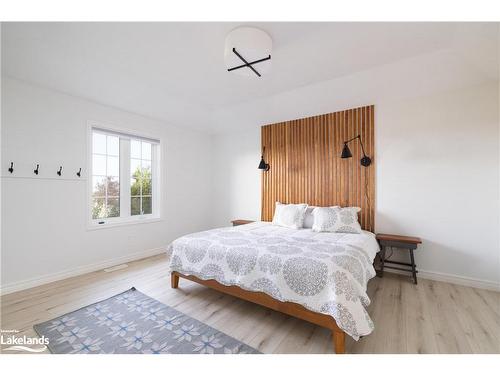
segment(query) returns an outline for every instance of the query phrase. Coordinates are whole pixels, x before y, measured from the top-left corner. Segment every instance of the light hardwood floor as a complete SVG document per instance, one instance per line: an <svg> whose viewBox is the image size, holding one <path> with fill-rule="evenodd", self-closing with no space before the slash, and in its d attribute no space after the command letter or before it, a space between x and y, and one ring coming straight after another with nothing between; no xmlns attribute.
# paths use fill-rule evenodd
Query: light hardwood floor
<svg viewBox="0 0 500 375"><path fill-rule="evenodd" d="M133 286L144 293L252 346L265 353L332 353L332 345L329 331L311 324L217 292L192 282L181 279L179 289L171 289L167 256L161 255L129 263L128 268L110 273L99 271L3 296L1 300L1 329L19 329L21 335L36 336L32 325L48 320L119 293ZM375 332L357 342L348 337L346 345L346 353L500 353L500 293L420 279L418 285L413 285L408 277L386 273L383 278L373 278L369 284L369 295L373 302L367 309L375 324Z"/></svg>

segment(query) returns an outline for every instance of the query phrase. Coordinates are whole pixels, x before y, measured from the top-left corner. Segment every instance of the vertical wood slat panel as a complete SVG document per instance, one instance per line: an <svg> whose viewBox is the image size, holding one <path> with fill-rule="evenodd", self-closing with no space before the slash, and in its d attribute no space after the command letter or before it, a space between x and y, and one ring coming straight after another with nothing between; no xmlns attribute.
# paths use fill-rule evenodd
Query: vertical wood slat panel
<svg viewBox="0 0 500 375"><path fill-rule="evenodd" d="M261 129L261 141L265 159L270 165L270 170L262 173L261 220L272 221L276 200L285 203L306 203L319 206L356 206L361 208L360 223L364 230L374 231L375 184L374 131L374 105L264 126ZM367 155L372 158L372 164L367 168L361 166L359 161L362 156L362 149L357 141L348 144L354 157L342 160L340 156L344 142L360 133Z"/></svg>

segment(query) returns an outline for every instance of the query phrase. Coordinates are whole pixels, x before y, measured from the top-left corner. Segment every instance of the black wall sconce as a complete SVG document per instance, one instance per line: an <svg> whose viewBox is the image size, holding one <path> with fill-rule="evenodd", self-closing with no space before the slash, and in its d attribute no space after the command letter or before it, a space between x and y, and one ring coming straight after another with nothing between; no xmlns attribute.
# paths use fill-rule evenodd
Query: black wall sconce
<svg viewBox="0 0 500 375"><path fill-rule="evenodd" d="M357 137L352 138L349 140L344 142L344 146L342 151L341 158L351 158L352 154L347 144L356 139L358 139L361 145L363 156L360 161L360 164L365 167L367 167L372 164L371 163L371 158L366 155L362 141L360 135L355 136Z"/></svg>
<svg viewBox="0 0 500 375"><path fill-rule="evenodd" d="M34 172L34 174L38 175L39 173L39 163L38 165L37 163L36 168L33 172Z"/></svg>
<svg viewBox="0 0 500 375"><path fill-rule="evenodd" d="M260 162L258 166L258 169L265 171L269 171L270 167L271 166L267 163L265 161L263 156L265 152L265 146L263 149L263 153L262 153Z"/></svg>
<svg viewBox="0 0 500 375"><path fill-rule="evenodd" d="M12 174L14 170L13 167L13 162L11 162L10 167L9 169L8 167L8 171Z"/></svg>
<svg viewBox="0 0 500 375"><path fill-rule="evenodd" d="M81 169L83 168L79 168L79 171L75 174L79 177L81 177Z"/></svg>
<svg viewBox="0 0 500 375"><path fill-rule="evenodd" d="M57 170L57 175L60 176L62 175L62 167L61 165L58 171Z"/></svg>

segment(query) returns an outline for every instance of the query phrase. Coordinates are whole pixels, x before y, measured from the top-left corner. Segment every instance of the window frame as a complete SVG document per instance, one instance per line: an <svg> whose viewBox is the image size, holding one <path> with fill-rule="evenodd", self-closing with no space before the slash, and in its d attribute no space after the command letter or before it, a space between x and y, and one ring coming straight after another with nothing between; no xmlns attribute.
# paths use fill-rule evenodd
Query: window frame
<svg viewBox="0 0 500 375"><path fill-rule="evenodd" d="M160 182L161 178L160 174L161 148L162 140L158 137L133 130L89 120L87 123L87 160L88 180L86 192L87 198L87 207L86 212L87 220L87 230L106 228L125 225L156 222L161 220L161 195ZM93 195L93 131L101 132L102 134L115 135L119 136L119 152L120 174L119 178L120 190L120 216L100 219L92 219ZM152 182L151 186L152 194L152 214L131 215L131 189L130 182L131 178L130 171L130 140L140 140L152 143L151 154L151 164Z"/></svg>

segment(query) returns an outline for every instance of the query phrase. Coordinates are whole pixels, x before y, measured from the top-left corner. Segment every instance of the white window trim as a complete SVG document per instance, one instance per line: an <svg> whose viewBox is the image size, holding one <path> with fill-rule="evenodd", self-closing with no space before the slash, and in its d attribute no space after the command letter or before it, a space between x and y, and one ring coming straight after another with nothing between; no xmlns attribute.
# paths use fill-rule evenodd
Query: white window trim
<svg viewBox="0 0 500 375"><path fill-rule="evenodd" d="M87 123L87 168L89 175L87 182L86 196L87 206L86 212L87 230L96 230L129 225L151 223L162 221L161 210L161 188L160 184L161 178L160 174L161 152L162 139L158 137L133 130L102 123L90 119ZM95 128L107 132L113 132L125 135L129 135L131 139L156 140L160 143L152 148L152 158L151 162L152 178L152 187L153 205L151 214L130 216L130 200L124 199L125 191L130 191L130 178L125 178L123 185L121 176L130 176L130 163L125 161L130 159L130 143L125 143L120 140L120 213L125 212L128 216L92 220L92 191L93 187L92 168L92 133ZM104 221L104 224L99 224L100 221Z"/></svg>

